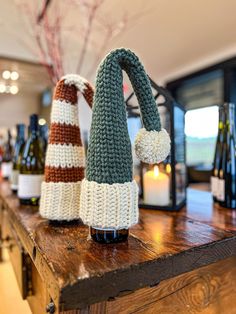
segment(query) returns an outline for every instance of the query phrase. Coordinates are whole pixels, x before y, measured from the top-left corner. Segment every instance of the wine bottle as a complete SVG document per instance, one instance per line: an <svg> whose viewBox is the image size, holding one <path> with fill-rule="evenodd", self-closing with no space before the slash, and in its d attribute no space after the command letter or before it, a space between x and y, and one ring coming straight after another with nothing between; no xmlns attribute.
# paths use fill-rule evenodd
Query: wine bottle
<svg viewBox="0 0 236 314"><path fill-rule="evenodd" d="M38 205L40 197L41 191L41 184L43 180L44 172L44 154L39 135L38 115L34 114L30 116L29 135L25 145L20 165L20 169L18 187L18 195L21 204L28 205Z"/></svg>
<svg viewBox="0 0 236 314"><path fill-rule="evenodd" d="M12 170L12 163L13 151L12 144L11 142L12 138L10 130L8 130L8 134L7 141L5 145L4 150L1 167L1 173L3 178L7 180L8 179L10 179Z"/></svg>
<svg viewBox="0 0 236 314"><path fill-rule="evenodd" d="M45 125L40 125L39 127L39 131L40 137L42 144L44 152L45 153L46 153L48 141L48 128L47 124L43 124Z"/></svg>
<svg viewBox="0 0 236 314"><path fill-rule="evenodd" d="M13 192L17 192L18 186L18 180L20 164L21 158L23 151L25 143L25 125L23 124L17 124L16 128L17 130L17 135L14 149L13 162L13 167L11 177L11 188Z"/></svg>
<svg viewBox="0 0 236 314"><path fill-rule="evenodd" d="M107 243L105 244L111 243L115 243L122 242L128 239L129 231L128 229L122 229L118 230L114 229L102 229L91 227L90 228L90 234L93 240L100 243Z"/></svg>
<svg viewBox="0 0 236 314"><path fill-rule="evenodd" d="M224 106L220 106L219 109L219 114L218 133L216 143L214 159L212 172L211 181L211 190L213 198L213 201L216 202L218 201L217 194L218 196L219 173L220 164L221 160L222 149L225 123L225 110Z"/></svg>
<svg viewBox="0 0 236 314"><path fill-rule="evenodd" d="M219 187L218 192L219 190L218 197L220 206L235 209L236 207L236 151L235 120L236 117L235 112L235 104L229 103L231 104L225 104L226 112L226 126L224 130L222 153L219 174Z"/></svg>

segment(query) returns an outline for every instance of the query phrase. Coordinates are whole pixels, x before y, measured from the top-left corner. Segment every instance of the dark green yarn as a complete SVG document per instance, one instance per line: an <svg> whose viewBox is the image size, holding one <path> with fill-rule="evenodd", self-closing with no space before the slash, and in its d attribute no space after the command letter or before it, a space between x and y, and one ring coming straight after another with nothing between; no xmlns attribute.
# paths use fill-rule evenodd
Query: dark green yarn
<svg viewBox="0 0 236 314"><path fill-rule="evenodd" d="M97 72L96 85L94 100L92 121L87 161L86 176L87 180L99 183L109 183L107 184L130 182L133 180L132 168L133 164L130 139L129 138L126 117L126 112L123 93L123 79L122 70L126 71L132 84L140 106L143 125L149 131L153 130L160 131L161 127L160 119L156 103L153 96L149 79L143 67L138 58L132 51L122 48L111 51L102 62Z"/></svg>

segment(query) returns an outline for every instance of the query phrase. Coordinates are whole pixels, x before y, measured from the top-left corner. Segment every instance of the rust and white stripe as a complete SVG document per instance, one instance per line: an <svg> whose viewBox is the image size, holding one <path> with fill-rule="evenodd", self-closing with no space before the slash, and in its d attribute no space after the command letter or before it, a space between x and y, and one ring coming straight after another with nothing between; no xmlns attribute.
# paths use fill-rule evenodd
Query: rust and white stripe
<svg viewBox="0 0 236 314"><path fill-rule="evenodd" d="M55 123L75 125L75 126L79 126L78 115L78 108L76 104L71 104L67 102L64 100L59 100L59 99L53 101L51 113L51 121Z"/></svg>
<svg viewBox="0 0 236 314"><path fill-rule="evenodd" d="M68 144L52 144L48 146L45 164L46 166L67 168L78 167L85 167L85 157L84 148L81 146L73 146L72 144L66 145ZM57 157L60 156L60 158Z"/></svg>
<svg viewBox="0 0 236 314"><path fill-rule="evenodd" d="M50 128L49 139L49 145L52 144L70 144L80 146L82 146L81 136L80 132L80 128L78 126L65 124L56 123L52 123Z"/></svg>
<svg viewBox="0 0 236 314"><path fill-rule="evenodd" d="M79 213L80 183L84 177L85 165L84 151L82 144L79 125L78 108L78 91L82 94L90 107L92 107L94 89L88 81L78 75L69 74L65 76L57 83L54 94L51 113L51 122L48 147L46 155L45 176L45 181L42 185L42 193L40 207L40 212L43 217L53 220L69 220L78 219Z"/></svg>
<svg viewBox="0 0 236 314"><path fill-rule="evenodd" d="M75 167L69 168L55 167L45 166L45 181L48 182L55 182L53 183L62 182L79 182L78 178L84 177L84 171L85 171L84 167Z"/></svg>

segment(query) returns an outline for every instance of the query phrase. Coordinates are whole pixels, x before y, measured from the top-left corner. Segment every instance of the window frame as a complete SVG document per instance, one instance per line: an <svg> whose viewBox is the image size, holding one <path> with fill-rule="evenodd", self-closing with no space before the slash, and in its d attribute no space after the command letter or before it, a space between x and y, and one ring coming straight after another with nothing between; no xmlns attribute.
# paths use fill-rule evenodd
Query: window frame
<svg viewBox="0 0 236 314"><path fill-rule="evenodd" d="M187 80L192 79L204 74L208 74L210 72L217 70L222 70L223 74L223 101L226 102L232 102L236 103L236 56L231 58L199 70L186 75L174 80L167 81L166 85L165 85L175 99L176 99L176 95L177 91Z"/></svg>
<svg viewBox="0 0 236 314"><path fill-rule="evenodd" d="M183 86L184 83L190 79L196 78L200 76L216 70L221 70L223 73L223 103L227 102L231 102L236 103L236 56L233 57L195 71L188 74L180 77L174 80L167 81L165 85L166 89L171 93L172 97L178 101L177 96L177 92L179 88ZM185 109L186 109L183 103Z"/></svg>

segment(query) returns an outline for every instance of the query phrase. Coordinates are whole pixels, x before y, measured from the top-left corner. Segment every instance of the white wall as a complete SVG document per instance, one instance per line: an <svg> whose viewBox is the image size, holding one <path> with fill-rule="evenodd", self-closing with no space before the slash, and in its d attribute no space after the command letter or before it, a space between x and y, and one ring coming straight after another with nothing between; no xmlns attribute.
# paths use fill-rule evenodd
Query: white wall
<svg viewBox="0 0 236 314"><path fill-rule="evenodd" d="M39 113L39 95L36 93L23 93L19 92L19 94L15 95L4 94L0 94L0 132L5 134L4 130L7 128L12 128L18 123L24 123L28 126L29 119L29 115L33 113Z"/></svg>

